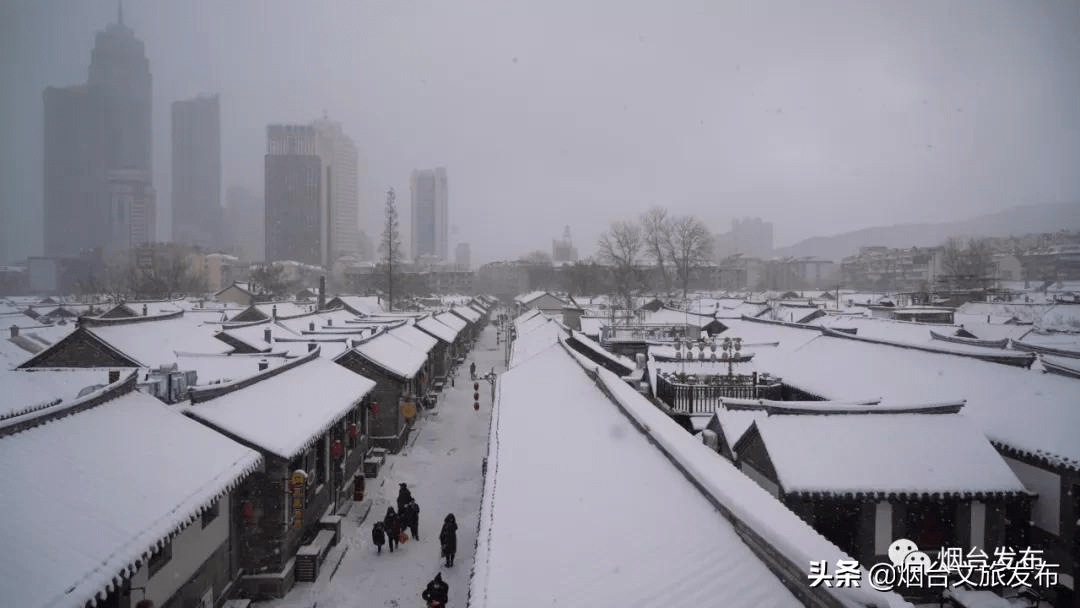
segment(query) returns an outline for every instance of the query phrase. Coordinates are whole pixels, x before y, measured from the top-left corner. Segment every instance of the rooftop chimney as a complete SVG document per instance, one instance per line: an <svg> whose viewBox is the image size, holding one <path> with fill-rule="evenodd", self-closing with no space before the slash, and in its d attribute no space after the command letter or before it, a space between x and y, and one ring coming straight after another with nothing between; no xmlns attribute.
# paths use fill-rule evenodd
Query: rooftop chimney
<svg viewBox="0 0 1080 608"><path fill-rule="evenodd" d="M277 315L277 309L276 304L272 306L272 316L271 314L272 319L276 321Z"/></svg>
<svg viewBox="0 0 1080 608"><path fill-rule="evenodd" d="M148 316L148 309L146 304L143 304L142 309L142 316Z"/></svg>
<svg viewBox="0 0 1080 608"><path fill-rule="evenodd" d="M317 295L318 301L318 310L323 310L326 305L326 280L325 275L320 276L319 287L319 291Z"/></svg>
<svg viewBox="0 0 1080 608"><path fill-rule="evenodd" d="M259 371L265 371L268 367L269 365L267 360L265 359L261 359L258 364L258 367Z"/></svg>
<svg viewBox="0 0 1080 608"><path fill-rule="evenodd" d="M19 336L19 330L18 326L13 324L10 328L10 336L11 338L15 338Z"/></svg>
<svg viewBox="0 0 1080 608"><path fill-rule="evenodd" d="M108 384L114 384L120 380L120 370L110 370L108 373Z"/></svg>
<svg viewBox="0 0 1080 608"><path fill-rule="evenodd" d="M332 327L332 319L328 319L327 321L327 325L328 327Z"/></svg>
<svg viewBox="0 0 1080 608"><path fill-rule="evenodd" d="M315 350L317 346L315 342L309 342L308 345L308 352L311 352Z"/></svg>
<svg viewBox="0 0 1080 608"><path fill-rule="evenodd" d="M309 331L314 331L315 329L315 323L313 322L309 322Z"/></svg>
<svg viewBox="0 0 1080 608"><path fill-rule="evenodd" d="M268 343L272 343L271 336L271 329L267 328L268 329L264 329L264 341Z"/></svg>

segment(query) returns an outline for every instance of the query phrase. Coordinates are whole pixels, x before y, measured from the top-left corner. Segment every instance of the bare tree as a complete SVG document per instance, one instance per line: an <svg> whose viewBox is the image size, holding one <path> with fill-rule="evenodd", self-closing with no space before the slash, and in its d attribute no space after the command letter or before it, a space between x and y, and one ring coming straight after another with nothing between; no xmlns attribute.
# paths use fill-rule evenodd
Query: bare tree
<svg viewBox="0 0 1080 608"><path fill-rule="evenodd" d="M534 265L550 266L554 264L551 255L541 250L536 250L520 257L519 261L525 264Z"/></svg>
<svg viewBox="0 0 1080 608"><path fill-rule="evenodd" d="M401 245L398 221L398 213L396 207L396 197L393 187L387 191L385 207L385 218L380 247L382 254L382 263L384 267L387 287L387 303L390 311L393 311L394 279L401 260Z"/></svg>
<svg viewBox="0 0 1080 608"><path fill-rule="evenodd" d="M628 312L632 312L634 308L634 298L641 284L639 270L640 258L644 240L641 228L634 221L618 221L612 223L609 231L600 237L598 244L600 259L611 267L614 290L623 301Z"/></svg>
<svg viewBox="0 0 1080 608"><path fill-rule="evenodd" d="M710 261L712 253L712 238L708 229L702 221L696 217L688 215L673 219L670 223L669 236L666 243L666 253L674 268L675 274L682 289L684 300L687 296L690 279L694 271Z"/></svg>
<svg viewBox="0 0 1080 608"><path fill-rule="evenodd" d="M284 295L289 287L285 277L285 267L275 262L267 264L258 264L251 267L249 275L249 288L258 296L277 296Z"/></svg>
<svg viewBox="0 0 1080 608"><path fill-rule="evenodd" d="M141 297L158 298L169 298L179 294L203 294L207 287L206 276L192 265L194 249L174 244L156 244L135 250L136 283L135 290Z"/></svg>
<svg viewBox="0 0 1080 608"><path fill-rule="evenodd" d="M990 280L992 272L992 257L993 253L990 243L985 239L970 239L965 247L958 238L949 238L943 245L941 251L943 276L937 279L949 288L958 289L984 288Z"/></svg>
<svg viewBox="0 0 1080 608"><path fill-rule="evenodd" d="M671 234L672 223L666 209L659 207L654 207L643 214L640 221L642 229L645 254L655 263L662 277L665 293L670 293L672 286L672 278L668 267L667 252Z"/></svg>

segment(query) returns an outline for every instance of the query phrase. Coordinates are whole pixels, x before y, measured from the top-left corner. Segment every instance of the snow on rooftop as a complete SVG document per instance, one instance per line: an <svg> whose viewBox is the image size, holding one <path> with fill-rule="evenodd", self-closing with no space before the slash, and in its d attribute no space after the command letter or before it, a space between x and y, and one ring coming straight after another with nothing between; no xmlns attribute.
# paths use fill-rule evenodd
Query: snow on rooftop
<svg viewBox="0 0 1080 608"><path fill-rule="evenodd" d="M642 323L652 325L690 325L702 327L714 320L714 317L710 315L699 315L691 312L674 310L664 308L654 312L645 311Z"/></svg>
<svg viewBox="0 0 1080 608"><path fill-rule="evenodd" d="M387 334L383 334L356 346L353 350L367 359L390 372L406 379L411 379L417 374L426 362L426 353L400 339Z"/></svg>
<svg viewBox="0 0 1080 608"><path fill-rule="evenodd" d="M383 311L383 307L378 296L339 296L336 298L348 307L362 314L376 314Z"/></svg>
<svg viewBox="0 0 1080 608"><path fill-rule="evenodd" d="M463 330L467 328L468 324L462 319L451 313L447 312L436 315L434 318L459 333Z"/></svg>
<svg viewBox="0 0 1080 608"><path fill-rule="evenodd" d="M0 386L3 392L3 397L0 401L0 419L14 412L60 399L66 402L75 400L82 389L90 386L108 384L108 370L66 369L58 370L36 371L18 370L14 371L0 370Z"/></svg>
<svg viewBox="0 0 1080 608"><path fill-rule="evenodd" d="M427 332L448 344L452 344L457 338L459 331L454 329L438 320L434 317L426 317L415 324L422 330Z"/></svg>
<svg viewBox="0 0 1080 608"><path fill-rule="evenodd" d="M210 424L286 460L290 460L307 448L335 422L341 418L375 386L374 382L324 358L319 357L240 389L186 408L187 414Z"/></svg>
<svg viewBox="0 0 1080 608"><path fill-rule="evenodd" d="M426 357L434 347L438 344L438 340L430 335L410 325L404 325L386 332L390 335L408 344L413 347L418 351L423 353Z"/></svg>
<svg viewBox="0 0 1080 608"><path fill-rule="evenodd" d="M259 364L264 361L270 369L283 365L290 360L283 356L267 356L263 354L231 354L227 355L179 355L174 359L180 371L196 371L196 386L202 387L214 383L222 382L226 383L254 376L260 372ZM282 352L286 350L279 344L275 344L275 351Z"/></svg>
<svg viewBox="0 0 1080 608"><path fill-rule="evenodd" d="M0 462L19 463L6 471L5 482L12 491L0 492L0 509L15 516L0 526L0 597L10 606L63 606L81 608L126 571L133 571L137 560L145 562L155 545L186 524L261 463L259 454L170 409L152 397L133 391L96 407L0 439Z"/></svg>
<svg viewBox="0 0 1080 608"><path fill-rule="evenodd" d="M784 492L827 492L831 493L892 492L900 493L1025 492L1024 487L974 422L961 414L834 414L830 415L772 415L756 418L754 422L764 442ZM870 452L864 450L867 445L876 446Z"/></svg>
<svg viewBox="0 0 1080 608"><path fill-rule="evenodd" d="M558 339L567 333L556 323L545 317L540 317L544 320L540 324L536 325L525 331L520 330L512 344L509 367L513 368L553 345L558 343Z"/></svg>
<svg viewBox="0 0 1080 608"><path fill-rule="evenodd" d="M544 291L534 291L524 294L520 295L514 298L515 302L520 303L518 304L526 305L539 298L543 296L548 292Z"/></svg>
<svg viewBox="0 0 1080 608"><path fill-rule="evenodd" d="M701 606L708 604L755 607L802 605L746 546L729 523L618 410L557 343L500 377L474 574L471 581L470 604L478 608L490 606L567 605ZM554 441L567 453L583 454L589 466L572 457L536 458L551 451ZM569 546L552 538L570 540L575 529L584 533L583 541ZM678 505L678 517L671 517L671 505Z"/></svg>
<svg viewBox="0 0 1080 608"><path fill-rule="evenodd" d="M455 313L472 323L478 322L481 318L481 314L469 307L465 306L458 306L450 309Z"/></svg>
<svg viewBox="0 0 1080 608"><path fill-rule="evenodd" d="M575 340L597 354L623 366L631 370L637 369L637 365L635 361L623 355L620 355L610 352L581 332L574 331L572 334Z"/></svg>
<svg viewBox="0 0 1080 608"><path fill-rule="evenodd" d="M589 336L600 336L603 327L606 326L609 320L605 318L589 317L583 317L580 319L581 327L581 332Z"/></svg>
<svg viewBox="0 0 1080 608"><path fill-rule="evenodd" d="M816 559L834 563L840 559L852 559L822 536L728 461L696 439L633 388L613 374L590 363L582 363L589 369L595 371L598 379L622 407L624 412L649 434L655 445L665 452L702 486L705 492L717 501L719 506L754 532L798 569ZM896 594L878 592L870 588L834 589L830 590L847 605L878 606L911 606ZM864 569L863 580L868 576Z"/></svg>
<svg viewBox="0 0 1080 608"><path fill-rule="evenodd" d="M173 362L178 353L225 354L232 351L232 347L213 337L213 328L204 325L197 319L179 317L169 319L87 327L87 330L144 366L155 367Z"/></svg>
<svg viewBox="0 0 1080 608"><path fill-rule="evenodd" d="M760 354L754 360L758 369L783 378L784 383L829 399L846 400L880 396L884 405L896 403L928 403L966 399L964 414L976 423L989 440L1075 468L1080 467L1080 445L1071 429L1080 428L1080 410L1077 406L1077 385L1074 379L968 358L824 336L820 336L795 350Z"/></svg>

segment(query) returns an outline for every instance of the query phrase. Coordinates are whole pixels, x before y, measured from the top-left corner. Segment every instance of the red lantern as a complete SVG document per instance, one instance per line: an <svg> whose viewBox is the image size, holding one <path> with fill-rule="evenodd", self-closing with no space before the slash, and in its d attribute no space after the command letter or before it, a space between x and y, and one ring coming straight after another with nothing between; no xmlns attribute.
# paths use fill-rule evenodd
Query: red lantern
<svg viewBox="0 0 1080 608"><path fill-rule="evenodd" d="M474 401L478 401L479 397L479 395L478 393L474 393Z"/></svg>
<svg viewBox="0 0 1080 608"><path fill-rule="evenodd" d="M474 402L474 410L479 410L479 404L478 402Z"/></svg>
<svg viewBox="0 0 1080 608"><path fill-rule="evenodd" d="M356 424L354 422L348 426L347 435L352 439L356 439L358 435L358 429Z"/></svg>
<svg viewBox="0 0 1080 608"><path fill-rule="evenodd" d="M478 383L474 383L474 391L478 391L479 389L479 383L477 382Z"/></svg>
<svg viewBox="0 0 1080 608"><path fill-rule="evenodd" d="M241 509L243 517L245 521L249 522L253 521L254 517L254 506L252 501L243 501L241 505Z"/></svg>
<svg viewBox="0 0 1080 608"><path fill-rule="evenodd" d="M370 407L370 411L372 416L374 416L378 414L378 406L377 402L373 401L372 400Z"/></svg>
<svg viewBox="0 0 1080 608"><path fill-rule="evenodd" d="M339 440L335 440L332 445L331 450L333 457L338 458L342 457L344 454L344 447L343 443Z"/></svg>

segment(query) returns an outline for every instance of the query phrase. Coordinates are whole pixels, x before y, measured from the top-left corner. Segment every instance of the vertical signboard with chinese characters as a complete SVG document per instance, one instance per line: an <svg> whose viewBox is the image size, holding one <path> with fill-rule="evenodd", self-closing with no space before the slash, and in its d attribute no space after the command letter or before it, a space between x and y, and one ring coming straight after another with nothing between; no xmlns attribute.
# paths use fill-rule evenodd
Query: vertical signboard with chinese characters
<svg viewBox="0 0 1080 608"><path fill-rule="evenodd" d="M293 520L293 527L298 529L302 528L303 522L303 511L306 474L302 471L297 470L291 475L290 484L292 491L292 499L291 504Z"/></svg>

